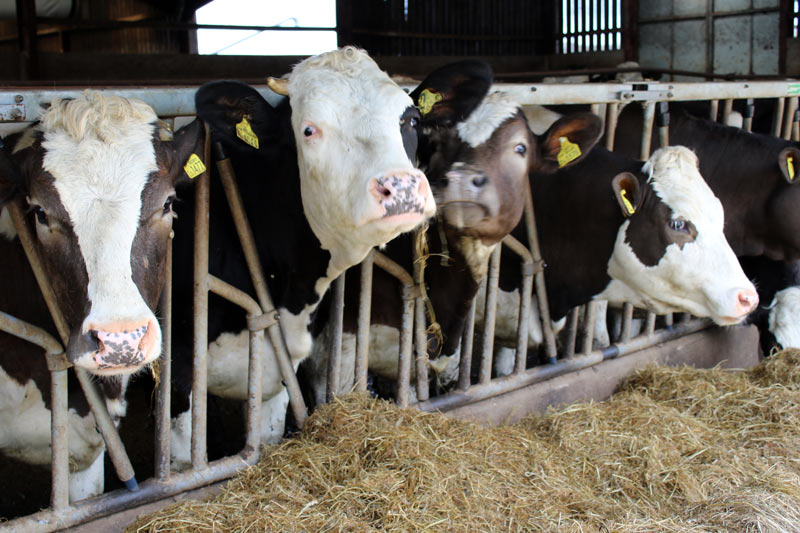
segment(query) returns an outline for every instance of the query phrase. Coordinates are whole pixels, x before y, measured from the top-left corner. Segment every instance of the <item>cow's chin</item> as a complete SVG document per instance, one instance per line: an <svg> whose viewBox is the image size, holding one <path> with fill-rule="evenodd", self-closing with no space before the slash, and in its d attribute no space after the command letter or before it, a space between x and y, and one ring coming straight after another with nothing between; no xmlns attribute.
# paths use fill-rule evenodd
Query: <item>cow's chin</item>
<svg viewBox="0 0 800 533"><path fill-rule="evenodd" d="M379 234L380 244L392 239L397 235L413 230L424 222L430 215L417 211L403 213L390 215L372 219L367 221L361 225L363 229L368 231L373 230Z"/></svg>
<svg viewBox="0 0 800 533"><path fill-rule="evenodd" d="M132 361L126 364L122 365L105 364L97 359L96 352L87 352L83 354L74 361L74 366L85 370L94 375L104 377L131 375L140 372L147 368L160 357L161 353L160 348L152 353L134 362Z"/></svg>
<svg viewBox="0 0 800 533"><path fill-rule="evenodd" d="M477 227L484 221L488 219L491 215L489 206L476 202L450 202L439 205L439 210L444 221L450 226L456 229L468 229Z"/></svg>

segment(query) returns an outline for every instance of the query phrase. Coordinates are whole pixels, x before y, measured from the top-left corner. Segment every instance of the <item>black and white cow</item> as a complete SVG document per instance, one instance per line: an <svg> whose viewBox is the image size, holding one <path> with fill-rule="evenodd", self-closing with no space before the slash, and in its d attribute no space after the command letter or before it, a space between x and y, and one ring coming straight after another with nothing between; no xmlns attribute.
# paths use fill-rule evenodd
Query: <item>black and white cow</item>
<svg viewBox="0 0 800 533"><path fill-rule="evenodd" d="M292 362L296 366L311 353L319 303L331 282L350 266L359 263L372 248L416 227L435 212L434 200L425 175L414 167L418 113L410 97L361 50L348 47L307 59L296 66L287 80L288 97L273 107L252 88L237 82L213 82L201 87L196 96L197 114L210 125L214 140L221 143L233 163L271 294L278 311ZM248 334L244 313L228 302L211 297L209 322L208 389L211 394L232 399L246 400ZM254 294L220 184L212 179L210 272ZM288 397L268 341L259 343L264 352L262 437L267 443L282 437ZM174 364L178 367L176 375L191 376L191 279L176 279L174 320L175 328ZM190 412L190 383L183 381L173 395L173 399L173 466L180 467L189 463ZM176 227L176 271L188 272L193 221L191 200ZM253 133L249 143L237 137L237 126L245 121Z"/></svg>
<svg viewBox="0 0 800 533"><path fill-rule="evenodd" d="M695 151L700 161L700 172L724 206L726 217L725 234L737 256L752 258L744 261L745 271L754 281L760 292L762 306L770 306L777 291L797 284L799 280L785 279L785 285L776 286L773 280L761 278L765 273L763 263L776 262L767 277L782 276L781 270L791 267L791 263L800 260L800 234L796 231L800 221L800 144L767 135L752 133L693 116L677 106L670 106L670 143L686 145ZM620 116L617 134L617 151L630 154L636 150L641 129L641 106L629 106ZM762 266L758 267L756 258L763 258ZM762 326L761 334L769 336Z"/></svg>
<svg viewBox="0 0 800 533"><path fill-rule="evenodd" d="M697 157L685 147L670 147L656 151L646 163L629 159L596 146L581 162L550 175L532 174L531 181L542 256L546 264L545 279L552 320L561 324L571 308L596 298L617 305L627 302L660 314L685 310L699 317L711 317L718 325L738 324L757 304L758 298L753 286L744 274L723 234L723 211L720 203L700 176ZM517 259L509 254L501 259L500 287L511 301L521 282ZM503 316L502 309L515 309L517 305L503 305L497 320L516 321L516 315ZM521 241L526 239L521 226L513 232Z"/></svg>
<svg viewBox="0 0 800 533"><path fill-rule="evenodd" d="M40 120L22 132L6 138L0 180L0 199L22 198L28 205L26 220L71 333L66 351L69 361L97 376L111 415L117 420L126 413L124 391L129 375L147 366L161 354L161 329L154 313L165 275L165 253L172 226L176 182L186 178L183 167L190 155L197 152L202 129L196 122L176 133L172 141L163 141L155 112L143 102L110 96L94 91L72 100L55 100L42 114ZM0 448L5 455L35 464L50 463L50 378L42 348L0 331ZM7 211L0 204L0 310L46 329L57 338L57 333ZM74 501L103 492L103 444L80 388L73 382L70 388L69 405L70 498Z"/></svg>

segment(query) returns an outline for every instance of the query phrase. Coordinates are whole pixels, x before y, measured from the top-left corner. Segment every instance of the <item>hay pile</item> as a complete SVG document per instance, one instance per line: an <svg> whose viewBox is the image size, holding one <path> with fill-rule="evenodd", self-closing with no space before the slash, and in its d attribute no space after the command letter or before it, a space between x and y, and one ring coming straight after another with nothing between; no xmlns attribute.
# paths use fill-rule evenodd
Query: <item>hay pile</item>
<svg viewBox="0 0 800 533"><path fill-rule="evenodd" d="M141 520L128 531L504 531L797 531L800 527L800 351L786 351L748 372L651 367L637 373L607 402L575 405L543 416L531 416L512 426L489 428L351 395L315 412L300 436L268 449L260 464L232 480L223 492L208 502L186 501Z"/></svg>

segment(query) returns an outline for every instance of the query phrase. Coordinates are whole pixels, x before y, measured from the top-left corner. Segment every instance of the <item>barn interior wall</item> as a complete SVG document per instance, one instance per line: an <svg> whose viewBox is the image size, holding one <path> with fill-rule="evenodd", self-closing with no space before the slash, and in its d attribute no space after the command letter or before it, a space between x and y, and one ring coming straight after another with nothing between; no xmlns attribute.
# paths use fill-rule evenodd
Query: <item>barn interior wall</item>
<svg viewBox="0 0 800 533"><path fill-rule="evenodd" d="M639 0L638 11L639 61L649 67L726 74L757 75L774 75L779 74L780 0ZM696 81L696 78L674 76L674 81ZM745 12L732 17L732 12Z"/></svg>

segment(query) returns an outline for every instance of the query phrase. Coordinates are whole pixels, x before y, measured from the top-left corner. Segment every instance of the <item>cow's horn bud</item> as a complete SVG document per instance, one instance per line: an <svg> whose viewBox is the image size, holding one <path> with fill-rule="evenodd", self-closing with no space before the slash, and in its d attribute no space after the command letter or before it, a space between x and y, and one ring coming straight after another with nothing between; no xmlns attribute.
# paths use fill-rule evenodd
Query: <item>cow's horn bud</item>
<svg viewBox="0 0 800 533"><path fill-rule="evenodd" d="M274 92L281 95L288 96L288 86L289 80L285 78L279 78L267 77L267 83L268 87Z"/></svg>

